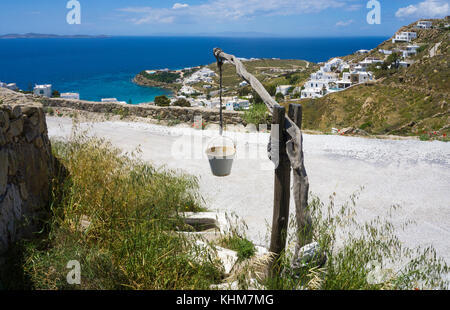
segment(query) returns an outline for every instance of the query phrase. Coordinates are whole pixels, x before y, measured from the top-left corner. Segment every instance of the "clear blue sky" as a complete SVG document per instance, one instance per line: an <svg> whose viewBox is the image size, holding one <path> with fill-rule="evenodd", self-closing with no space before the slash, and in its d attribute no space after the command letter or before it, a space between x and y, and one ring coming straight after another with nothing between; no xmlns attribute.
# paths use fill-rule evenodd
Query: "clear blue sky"
<svg viewBox="0 0 450 310"><path fill-rule="evenodd" d="M0 0L0 34L33 32L40 33L69 34L147 35L163 33L194 35L200 33L216 34L226 32L258 32L284 36L310 37L345 36L390 36L401 26L421 18L443 17L450 14L449 0L378 0L381 4L381 25L369 25L366 21L368 0L187 0L78 0L81 5L81 25L69 25L66 21L66 16L69 11L66 7L68 0Z"/></svg>

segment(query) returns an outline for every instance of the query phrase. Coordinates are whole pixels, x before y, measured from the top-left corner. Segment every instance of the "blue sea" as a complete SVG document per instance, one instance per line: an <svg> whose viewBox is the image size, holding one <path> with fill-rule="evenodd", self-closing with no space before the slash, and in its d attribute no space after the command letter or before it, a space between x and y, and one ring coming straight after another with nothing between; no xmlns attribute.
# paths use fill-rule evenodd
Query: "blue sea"
<svg viewBox="0 0 450 310"><path fill-rule="evenodd" d="M213 63L215 59L212 53L213 47L221 47L225 52L246 58L266 58L301 59L316 62L325 61L333 57L348 55L360 49L372 49L387 39L387 37L327 38L223 38L201 37L113 37L107 38L73 39L12 39L0 40L0 82L16 83L22 90L27 90L35 84L53 84L53 88L61 92L78 92L83 100L99 101L103 98L112 97L135 104L152 101L154 97L162 94L171 95L166 89L141 87L132 83L132 78L142 70L163 68L176 69Z"/></svg>

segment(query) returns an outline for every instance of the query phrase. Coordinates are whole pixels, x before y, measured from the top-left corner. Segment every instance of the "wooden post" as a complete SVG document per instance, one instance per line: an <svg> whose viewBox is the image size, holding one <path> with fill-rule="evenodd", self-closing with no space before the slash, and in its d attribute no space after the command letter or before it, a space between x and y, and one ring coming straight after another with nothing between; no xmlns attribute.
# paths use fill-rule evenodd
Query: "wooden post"
<svg viewBox="0 0 450 310"><path fill-rule="evenodd" d="M279 139L275 142L279 144L279 160L278 165L275 170L274 199L273 221L271 238L270 251L278 255L274 258L275 262L284 249L285 249L286 243L289 214L290 190L290 175L291 167L289 159L286 152L286 147L287 135L285 131L285 108L281 106L274 106L273 111L272 130L274 130L274 125L278 125Z"/></svg>
<svg viewBox="0 0 450 310"><path fill-rule="evenodd" d="M298 239L295 251L296 256L301 247L311 242L312 242L312 220L308 208L309 181L303 160L303 138L301 138L300 150L302 159L300 169L293 169L293 178L294 182L299 184L298 188L294 188L294 196L298 202L296 204L297 235ZM288 113L289 117L298 127L301 131L302 125L302 105L298 104L290 104Z"/></svg>

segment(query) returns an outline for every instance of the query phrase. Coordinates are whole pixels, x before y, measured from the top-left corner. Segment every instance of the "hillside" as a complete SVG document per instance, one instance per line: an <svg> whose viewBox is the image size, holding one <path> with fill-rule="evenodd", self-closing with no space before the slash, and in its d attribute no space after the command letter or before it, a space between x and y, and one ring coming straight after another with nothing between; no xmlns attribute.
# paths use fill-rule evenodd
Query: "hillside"
<svg viewBox="0 0 450 310"><path fill-rule="evenodd" d="M415 22L398 30L417 32L418 38L411 43L421 46L417 55L410 59L415 62L409 67L376 72L378 80L373 84L361 85L317 99L306 99L300 101L304 106L304 126L308 129L318 129L329 132L332 127L342 128L347 127L361 128L372 134L424 135L430 132L448 136L450 129L450 116L449 95L450 89L449 76L450 72L449 61L449 29L414 29ZM390 50L408 45L407 43L393 43L391 38L366 55L349 55L343 58L348 61L358 62L368 57L386 58L378 50L385 49ZM433 20L434 27L442 24L443 20Z"/></svg>

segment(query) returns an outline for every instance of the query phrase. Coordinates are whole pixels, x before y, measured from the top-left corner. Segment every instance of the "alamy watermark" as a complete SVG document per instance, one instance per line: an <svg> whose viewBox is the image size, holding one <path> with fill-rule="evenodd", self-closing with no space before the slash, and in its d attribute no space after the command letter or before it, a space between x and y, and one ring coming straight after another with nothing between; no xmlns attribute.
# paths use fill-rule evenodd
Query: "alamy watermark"
<svg viewBox="0 0 450 310"><path fill-rule="evenodd" d="M369 0L367 4L367 9L370 9L369 13L367 15L367 23L371 25L378 24L378 25L381 24L381 5L379 1L375 0Z"/></svg>
<svg viewBox="0 0 450 310"><path fill-rule="evenodd" d="M76 260L72 260L67 263L66 268L71 269L67 275L66 279L68 284L73 285L80 285L81 283L81 266L79 261Z"/></svg>
<svg viewBox="0 0 450 310"><path fill-rule="evenodd" d="M71 10L67 13L66 19L67 23L71 25L76 24L81 24L81 5L79 1L75 0L71 0L67 2L66 8Z"/></svg>

